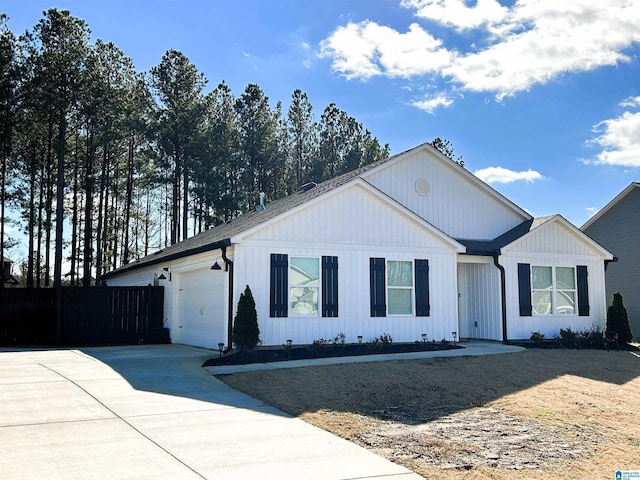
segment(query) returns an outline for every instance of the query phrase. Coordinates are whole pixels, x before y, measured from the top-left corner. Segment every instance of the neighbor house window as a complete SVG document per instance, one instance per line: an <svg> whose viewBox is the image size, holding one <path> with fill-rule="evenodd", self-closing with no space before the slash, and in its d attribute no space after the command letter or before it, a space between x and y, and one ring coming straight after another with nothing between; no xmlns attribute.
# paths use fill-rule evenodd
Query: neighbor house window
<svg viewBox="0 0 640 480"><path fill-rule="evenodd" d="M387 307L389 315L411 315L413 312L413 289L414 285L413 276L413 266L412 261L393 261L389 260L387 263Z"/></svg>
<svg viewBox="0 0 640 480"><path fill-rule="evenodd" d="M534 315L574 315L576 312L576 269L571 267L531 266L531 289L532 309Z"/></svg>

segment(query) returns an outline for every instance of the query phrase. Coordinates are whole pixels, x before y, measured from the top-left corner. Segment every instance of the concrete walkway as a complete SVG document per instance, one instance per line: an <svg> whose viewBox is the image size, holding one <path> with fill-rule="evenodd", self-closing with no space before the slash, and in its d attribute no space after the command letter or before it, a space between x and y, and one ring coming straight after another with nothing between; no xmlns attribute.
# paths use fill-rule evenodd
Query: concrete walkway
<svg viewBox="0 0 640 480"><path fill-rule="evenodd" d="M0 350L0 476L7 479L174 479L417 479L421 477L362 448L303 422L226 386L200 366L216 352L176 345L88 348L78 350ZM483 346L474 352L497 353Z"/></svg>

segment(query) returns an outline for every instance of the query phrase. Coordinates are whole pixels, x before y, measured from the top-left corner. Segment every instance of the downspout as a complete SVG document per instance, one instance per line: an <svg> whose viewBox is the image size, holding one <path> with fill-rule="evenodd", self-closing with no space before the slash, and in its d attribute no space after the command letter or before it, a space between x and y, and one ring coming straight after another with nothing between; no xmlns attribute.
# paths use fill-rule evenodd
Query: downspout
<svg viewBox="0 0 640 480"><path fill-rule="evenodd" d="M233 320L233 309L234 291L233 287L234 277L234 262L226 257L226 246L221 246L221 256L228 270L229 276L228 275L229 286L228 293L227 334L227 348L221 353L225 354L229 353L232 349Z"/></svg>
<svg viewBox="0 0 640 480"><path fill-rule="evenodd" d="M501 296L501 304L502 326L502 332L503 342L508 342L507 327L507 322L506 299L506 290L505 269L498 261L500 250L493 254L494 265L497 267L500 272Z"/></svg>

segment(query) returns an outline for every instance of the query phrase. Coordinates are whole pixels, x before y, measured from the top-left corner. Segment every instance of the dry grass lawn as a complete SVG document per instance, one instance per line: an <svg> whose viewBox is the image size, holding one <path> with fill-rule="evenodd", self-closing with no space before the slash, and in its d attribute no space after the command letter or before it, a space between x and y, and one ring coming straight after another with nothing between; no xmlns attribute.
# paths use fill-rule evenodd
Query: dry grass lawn
<svg viewBox="0 0 640 480"><path fill-rule="evenodd" d="M517 353L485 356L350 364L250 372L219 377L226 383L306 421L365 447L430 479L490 479L613 478L615 470L640 470L640 357L636 352L576 350L532 350Z"/></svg>

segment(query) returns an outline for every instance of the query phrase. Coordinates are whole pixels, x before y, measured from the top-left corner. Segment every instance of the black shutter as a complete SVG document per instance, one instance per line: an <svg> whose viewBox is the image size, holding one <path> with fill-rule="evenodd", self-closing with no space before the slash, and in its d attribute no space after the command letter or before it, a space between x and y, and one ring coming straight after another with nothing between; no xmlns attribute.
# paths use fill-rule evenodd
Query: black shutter
<svg viewBox="0 0 640 480"><path fill-rule="evenodd" d="M370 258L370 295L371 317L386 317L385 275L385 258Z"/></svg>
<svg viewBox="0 0 640 480"><path fill-rule="evenodd" d="M322 259L322 317L338 317L338 256L323 256Z"/></svg>
<svg viewBox="0 0 640 480"><path fill-rule="evenodd" d="M588 289L588 273L587 266L580 266L580 264L577 268L577 284L578 306L578 312L579 316L589 316L590 312Z"/></svg>
<svg viewBox="0 0 640 480"><path fill-rule="evenodd" d="M415 292L416 316L430 316L429 286L429 262L425 259L415 259Z"/></svg>
<svg viewBox="0 0 640 480"><path fill-rule="evenodd" d="M270 279L270 317L288 317L288 256L285 254L271 254Z"/></svg>
<svg viewBox="0 0 640 480"><path fill-rule="evenodd" d="M520 316L532 316L531 287L530 264L526 264L518 263L518 280L519 302Z"/></svg>

